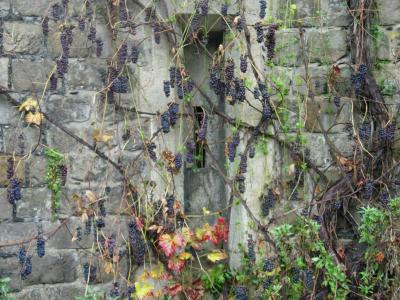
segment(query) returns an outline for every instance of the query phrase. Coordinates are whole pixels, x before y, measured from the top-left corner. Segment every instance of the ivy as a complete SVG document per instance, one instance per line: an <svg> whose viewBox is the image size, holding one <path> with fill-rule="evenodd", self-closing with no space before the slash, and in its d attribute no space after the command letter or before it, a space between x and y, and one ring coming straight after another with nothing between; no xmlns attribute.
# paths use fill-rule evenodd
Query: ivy
<svg viewBox="0 0 400 300"><path fill-rule="evenodd" d="M55 149L51 148L45 148L45 155L47 159L47 168L46 172L45 181L47 183L47 187L52 191L52 199L51 197L52 205L52 210L53 214L57 213L61 206L61 186L60 169L61 163L64 159L64 156Z"/></svg>

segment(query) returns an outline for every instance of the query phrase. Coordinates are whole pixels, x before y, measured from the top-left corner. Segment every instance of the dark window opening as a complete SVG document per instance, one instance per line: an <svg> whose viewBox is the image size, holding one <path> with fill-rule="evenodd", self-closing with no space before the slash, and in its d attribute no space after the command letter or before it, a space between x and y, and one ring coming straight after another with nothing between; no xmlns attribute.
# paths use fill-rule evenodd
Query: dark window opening
<svg viewBox="0 0 400 300"><path fill-rule="evenodd" d="M203 108L199 106L195 106L194 108L194 112L196 120L197 126L196 124L195 137L196 142L195 157L195 161L194 163L196 168L204 168L205 166L206 154L204 145L202 142L198 141L198 129L200 129L202 123L204 118L204 110Z"/></svg>

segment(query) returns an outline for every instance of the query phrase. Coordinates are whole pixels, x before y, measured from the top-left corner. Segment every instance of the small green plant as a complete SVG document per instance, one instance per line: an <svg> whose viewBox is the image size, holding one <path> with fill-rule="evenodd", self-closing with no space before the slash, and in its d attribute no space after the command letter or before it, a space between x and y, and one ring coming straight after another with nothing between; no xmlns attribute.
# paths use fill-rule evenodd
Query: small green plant
<svg viewBox="0 0 400 300"><path fill-rule="evenodd" d="M52 208L53 214L57 213L61 206L61 184L62 184L60 176L60 167L63 160L64 156L56 150L51 148L46 148L45 153L47 160L47 168L45 180L48 188L52 191Z"/></svg>
<svg viewBox="0 0 400 300"><path fill-rule="evenodd" d="M224 285L232 279L232 275L229 270L225 264L219 264L215 266L209 271L209 274L205 274L202 276L202 280L206 289L207 290L214 294L219 295L223 290Z"/></svg>
<svg viewBox="0 0 400 300"><path fill-rule="evenodd" d="M10 283L11 279L7 277L5 278L1 278L0 281L0 300L12 300L15 299L8 294L10 290Z"/></svg>
<svg viewBox="0 0 400 300"><path fill-rule="evenodd" d="M87 292L86 292L84 296L80 296L75 298L75 300L99 300L104 299L104 293L101 292L97 290L90 287L89 287Z"/></svg>

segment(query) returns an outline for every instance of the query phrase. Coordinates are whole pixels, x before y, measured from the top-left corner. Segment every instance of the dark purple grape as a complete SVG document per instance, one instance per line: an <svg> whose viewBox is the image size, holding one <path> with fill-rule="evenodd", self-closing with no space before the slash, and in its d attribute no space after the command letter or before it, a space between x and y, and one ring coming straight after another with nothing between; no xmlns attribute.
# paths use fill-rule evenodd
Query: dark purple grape
<svg viewBox="0 0 400 300"><path fill-rule="evenodd" d="M148 151L150 159L152 159L154 161L158 160L157 159L157 158L156 154L154 150L156 149L156 147L155 143L151 142L152 143L148 143L146 147L147 147L147 151Z"/></svg>
<svg viewBox="0 0 400 300"><path fill-rule="evenodd" d="M247 156L243 154L240 154L240 155L239 172L243 174L247 172Z"/></svg>
<svg viewBox="0 0 400 300"><path fill-rule="evenodd" d="M248 257L250 261L250 262L255 263L256 259L255 247L255 243L252 237L252 235L249 235L247 244L248 252L247 250Z"/></svg>
<svg viewBox="0 0 400 300"><path fill-rule="evenodd" d="M334 105L338 108L340 108L340 104L341 100L339 96L335 95L337 96L334 96Z"/></svg>
<svg viewBox="0 0 400 300"><path fill-rule="evenodd" d="M102 40L98 38L96 40L96 55L97 57L101 57L103 49L104 44Z"/></svg>
<svg viewBox="0 0 400 300"><path fill-rule="evenodd" d="M269 259L271 258L266 258L263 265L263 271L266 272L271 272L275 269L275 265L273 261L273 260Z"/></svg>
<svg viewBox="0 0 400 300"><path fill-rule="evenodd" d="M22 280L26 280L28 276L32 273L32 265L31 256L26 256L26 257L21 267L20 274Z"/></svg>
<svg viewBox="0 0 400 300"><path fill-rule="evenodd" d="M7 188L7 198L9 203L12 204L16 204L16 201L20 200L22 198L21 189L21 183L19 179L15 178L11 178L10 181L10 182Z"/></svg>
<svg viewBox="0 0 400 300"><path fill-rule="evenodd" d="M268 27L267 31L265 44L267 48L267 56L269 60L272 60L275 54L275 48L276 42L275 33L277 29L277 25L275 24L273 24Z"/></svg>
<svg viewBox="0 0 400 300"><path fill-rule="evenodd" d="M177 71L175 67L171 67L170 66L169 71L170 80L169 80L171 88L174 88L175 87L175 83L176 73Z"/></svg>
<svg viewBox="0 0 400 300"><path fill-rule="evenodd" d="M200 5L199 4L201 12L200 15L202 16L206 16L208 15L209 5L208 0L201 0Z"/></svg>
<svg viewBox="0 0 400 300"><path fill-rule="evenodd" d="M47 39L49 32L49 20L48 16L45 16L42 21L42 30L43 34Z"/></svg>
<svg viewBox="0 0 400 300"><path fill-rule="evenodd" d="M256 39L258 43L262 43L264 39L264 31L262 27L260 22L256 22L254 26L256 33L257 38Z"/></svg>
<svg viewBox="0 0 400 300"><path fill-rule="evenodd" d="M246 90L244 85L244 81L240 79L236 78L235 79L234 81L235 85L235 95L234 97L235 101L243 102L246 98Z"/></svg>
<svg viewBox="0 0 400 300"><path fill-rule="evenodd" d="M90 26L88 37L88 40L94 43L96 39L96 33L97 35L96 27L92 25L93 26Z"/></svg>
<svg viewBox="0 0 400 300"><path fill-rule="evenodd" d="M189 140L186 144L186 151L187 149L186 158L186 162L190 164L192 164L194 161L194 153L195 155L196 146L194 142L190 141Z"/></svg>
<svg viewBox="0 0 400 300"><path fill-rule="evenodd" d="M118 76L114 81L112 85L112 91L116 93L126 93L128 92L129 80L127 76Z"/></svg>
<svg viewBox="0 0 400 300"><path fill-rule="evenodd" d="M235 300L248 300L248 291L247 287L243 286L237 286L235 289Z"/></svg>
<svg viewBox="0 0 400 300"><path fill-rule="evenodd" d="M177 153L175 156L174 161L175 168L178 172L181 169L182 165L182 155L181 153Z"/></svg>
<svg viewBox="0 0 400 300"><path fill-rule="evenodd" d="M226 17L228 14L228 5L225 3L224 2L221 6L220 13L222 16Z"/></svg>
<svg viewBox="0 0 400 300"><path fill-rule="evenodd" d="M393 144L395 140L395 129L396 129L394 125L393 124L389 124L386 129L387 131L387 139L390 144Z"/></svg>
<svg viewBox="0 0 400 300"><path fill-rule="evenodd" d="M43 234L40 233L37 238L37 253L38 257L43 257L45 254L45 243L46 241L43 235Z"/></svg>
<svg viewBox="0 0 400 300"><path fill-rule="evenodd" d="M374 187L374 182L372 180L368 179L367 179L364 184L363 189L363 196L365 199L369 199L372 198Z"/></svg>
<svg viewBox="0 0 400 300"><path fill-rule="evenodd" d="M384 207L387 207L389 203L389 194L386 192L382 192L380 195L380 201Z"/></svg>
<svg viewBox="0 0 400 300"><path fill-rule="evenodd" d="M131 248L131 252L132 256L134 262L139 266L143 265L145 256L145 249L146 249L144 240L143 239L141 231L137 229L136 223L133 221L129 221L128 226L129 240Z"/></svg>
<svg viewBox="0 0 400 300"><path fill-rule="evenodd" d="M228 61L225 68L225 79L228 81L232 81L234 77L234 71L235 65L233 59L228 59Z"/></svg>
<svg viewBox="0 0 400 300"><path fill-rule="evenodd" d="M9 159L8 157L7 164L7 179L12 179L10 178L14 177L14 160L11 156Z"/></svg>
<svg viewBox="0 0 400 300"><path fill-rule="evenodd" d="M190 31L191 29L191 33L193 33L197 31L200 27L200 13L198 9L197 8L192 18L190 26L191 26Z"/></svg>
<svg viewBox="0 0 400 300"><path fill-rule="evenodd" d="M126 2L126 0L120 0L119 5L119 18L122 25L125 25L128 20L128 12Z"/></svg>
<svg viewBox="0 0 400 300"><path fill-rule="evenodd" d="M305 275L305 287L310 290L313 289L314 285L314 278L313 271L311 270L306 270Z"/></svg>
<svg viewBox="0 0 400 300"><path fill-rule="evenodd" d="M238 18L236 20L236 27L239 32L242 32L244 28L245 20L243 17L238 14L237 13Z"/></svg>
<svg viewBox="0 0 400 300"><path fill-rule="evenodd" d="M247 71L248 64L247 61L247 55L241 55L240 58L240 68L242 73L246 73Z"/></svg>
<svg viewBox="0 0 400 300"><path fill-rule="evenodd" d="M163 83L163 87L164 93L167 98L170 97L170 82L168 81L164 81Z"/></svg>
<svg viewBox="0 0 400 300"><path fill-rule="evenodd" d="M155 15L155 11L154 7L147 7L145 10L145 22L149 22L154 16Z"/></svg>
<svg viewBox="0 0 400 300"><path fill-rule="evenodd" d="M109 293L110 297L115 298L119 298L120 296L120 287L119 282L113 282L113 284L112 288Z"/></svg>
<svg viewBox="0 0 400 300"><path fill-rule="evenodd" d="M50 78L50 90L54 91L55 90L57 89L57 83L58 79L56 75L53 73Z"/></svg>
<svg viewBox="0 0 400 300"><path fill-rule="evenodd" d="M163 133L169 133L170 129L170 115L168 110L161 115L161 125Z"/></svg>
<svg viewBox="0 0 400 300"><path fill-rule="evenodd" d="M101 218L97 218L96 220L96 224L97 228L98 228L100 229L105 227L106 225L104 219L100 217Z"/></svg>
<svg viewBox="0 0 400 300"><path fill-rule="evenodd" d="M300 282L301 272L299 268L295 267L293 268L292 269L292 279L293 283L298 283Z"/></svg>
<svg viewBox="0 0 400 300"><path fill-rule="evenodd" d="M262 198L261 208L261 212L263 217L267 217L269 214L270 209L273 208L276 202L276 199L272 189L268 189L268 193Z"/></svg>
<svg viewBox="0 0 400 300"><path fill-rule="evenodd" d="M172 127L173 126L177 123L177 122L179 110L179 104L173 102L171 103L170 103L168 107L169 117L169 121Z"/></svg>
<svg viewBox="0 0 400 300"><path fill-rule="evenodd" d="M85 18L81 16L78 19L78 27L81 32L85 31Z"/></svg>
<svg viewBox="0 0 400 300"><path fill-rule="evenodd" d="M82 239L82 229L79 225L76 229L76 236L78 242L79 240L79 243Z"/></svg>
<svg viewBox="0 0 400 300"><path fill-rule="evenodd" d="M97 272L97 268L95 266L88 264L90 263L85 263L83 266L83 271L84 281L87 282L91 283L95 281L97 276L96 277Z"/></svg>
<svg viewBox="0 0 400 300"><path fill-rule="evenodd" d="M208 116L206 112L204 110L204 114L203 117L201 121L200 128L198 132L198 140L204 142L205 142L207 134L208 122Z"/></svg>
<svg viewBox="0 0 400 300"><path fill-rule="evenodd" d="M67 178L68 170L67 166L65 165L60 165L59 167L60 173L61 185L64 186L65 186Z"/></svg>
<svg viewBox="0 0 400 300"><path fill-rule="evenodd" d="M362 142L367 142L369 139L371 135L371 124L369 122L365 122L360 126L359 131L359 137Z"/></svg>
<svg viewBox="0 0 400 300"><path fill-rule="evenodd" d="M57 20L61 20L63 17L63 9L60 5L59 3L54 3L56 4L52 5L52 14L53 18L57 21Z"/></svg>
<svg viewBox="0 0 400 300"><path fill-rule="evenodd" d="M235 180L238 185L238 188L239 192L243 194L245 191L245 178L243 174L238 174L235 176Z"/></svg>
<svg viewBox="0 0 400 300"><path fill-rule="evenodd" d="M230 162L234 162L234 160L236 155L236 151L238 146L240 142L240 137L239 132L236 132L233 136L231 141L229 142L228 147L228 157Z"/></svg>
<svg viewBox="0 0 400 300"><path fill-rule="evenodd" d="M387 132L386 128L380 128L379 131L379 137L381 141L382 142L384 143L387 139Z"/></svg>
<svg viewBox="0 0 400 300"><path fill-rule="evenodd" d="M70 0L62 0L62 6L65 8L67 8L69 1Z"/></svg>
<svg viewBox="0 0 400 300"><path fill-rule="evenodd" d="M139 50L134 44L131 49L131 53L130 58L131 58L131 62L135 64L138 62L139 56Z"/></svg>
<svg viewBox="0 0 400 300"><path fill-rule="evenodd" d="M68 57L67 57L63 55L63 56L56 61L57 69L57 77L60 78L64 78L64 75L67 74L69 65L69 62Z"/></svg>
<svg viewBox="0 0 400 300"><path fill-rule="evenodd" d="M167 212L169 215L173 215L174 213L174 207L175 199L174 195L168 195L166 199L167 205Z"/></svg>
<svg viewBox="0 0 400 300"><path fill-rule="evenodd" d="M127 44L122 44L119 49L118 52L118 62L120 65L124 65L127 59L128 55L128 48Z"/></svg>
<svg viewBox="0 0 400 300"><path fill-rule="evenodd" d="M259 1L260 5L260 11L259 15L261 19L264 19L266 15L266 10L267 4L266 0L261 0Z"/></svg>
<svg viewBox="0 0 400 300"><path fill-rule="evenodd" d="M18 258L20 265L23 265L24 261L25 263L27 252L25 246L21 246L19 249L18 256Z"/></svg>
<svg viewBox="0 0 400 300"><path fill-rule="evenodd" d="M154 40L156 44L160 44L161 40L161 34L162 30L161 25L157 22L156 21L153 25Z"/></svg>
<svg viewBox="0 0 400 300"><path fill-rule="evenodd" d="M254 158L255 156L256 151L255 147L251 147L249 150L249 158Z"/></svg>
<svg viewBox="0 0 400 300"><path fill-rule="evenodd" d="M89 235L91 233L92 225L93 218L90 215L87 220L85 222L85 235Z"/></svg>
<svg viewBox="0 0 400 300"><path fill-rule="evenodd" d="M106 217L107 213L105 205L105 200L99 200L98 202L98 206L100 214L100 216L105 217Z"/></svg>

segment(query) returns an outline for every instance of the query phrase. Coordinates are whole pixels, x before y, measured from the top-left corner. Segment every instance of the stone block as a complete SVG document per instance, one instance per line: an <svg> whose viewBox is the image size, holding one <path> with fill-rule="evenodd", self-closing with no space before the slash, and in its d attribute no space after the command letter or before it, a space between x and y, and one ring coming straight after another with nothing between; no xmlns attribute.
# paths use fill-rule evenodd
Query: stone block
<svg viewBox="0 0 400 300"><path fill-rule="evenodd" d="M16 299L23 300L27 300L38 299L43 300L74 299L79 296L84 295L85 291L85 286L78 283L70 283L72 284L67 284L52 286L34 287L26 288L21 292L17 294L13 295Z"/></svg>
<svg viewBox="0 0 400 300"><path fill-rule="evenodd" d="M70 47L70 51L69 56L71 58L82 58L88 56L91 43L87 39L88 32L88 28L83 32L80 31L76 25L73 31L73 41ZM61 32L58 28L58 25L51 21L49 24L50 32L49 30L48 43L47 42L49 54L54 58L59 57L62 53L60 38Z"/></svg>
<svg viewBox="0 0 400 300"><path fill-rule="evenodd" d="M50 220L52 215L51 210L51 191L46 188L24 188L22 192L22 199L17 202L17 217L25 219L29 219L40 220L38 219L46 220Z"/></svg>
<svg viewBox="0 0 400 300"><path fill-rule="evenodd" d="M70 60L68 74L66 79L67 86L71 89L81 89L85 88L87 90L100 90L104 85L104 79L106 75L106 69L107 69L105 61L94 59L88 59L84 61L74 59Z"/></svg>
<svg viewBox="0 0 400 300"><path fill-rule="evenodd" d="M43 44L43 38L42 29L39 24L31 24L24 22L5 22L4 25L3 42L4 52L7 54L35 54L39 52Z"/></svg>
<svg viewBox="0 0 400 300"><path fill-rule="evenodd" d="M378 3L378 8L380 24L385 25L392 25L400 23L400 2L397 0L379 0Z"/></svg>
<svg viewBox="0 0 400 300"><path fill-rule="evenodd" d="M299 34L298 30L292 30L280 30L276 31L276 38L275 57L273 58L273 62L278 65L287 66L297 66L302 64L302 57L300 49L300 43Z"/></svg>
<svg viewBox="0 0 400 300"><path fill-rule="evenodd" d="M0 86L4 88L8 88L9 80L9 58L0 58Z"/></svg>
<svg viewBox="0 0 400 300"><path fill-rule="evenodd" d="M311 62L316 62L326 64L330 64L335 62L346 55L347 49L347 35L346 31L339 29L312 29L307 31L307 41L308 55Z"/></svg>
<svg viewBox="0 0 400 300"><path fill-rule="evenodd" d="M94 101L96 94L92 92L81 91L73 95L51 95L49 99L43 105L43 111L50 115L55 120L60 124L69 123L71 122L82 123L89 121L91 116L92 110L92 104Z"/></svg>
<svg viewBox="0 0 400 300"><path fill-rule="evenodd" d="M1 0L0 3L0 17L3 18L7 16L10 12L10 1L8 0Z"/></svg>
<svg viewBox="0 0 400 300"><path fill-rule="evenodd" d="M11 79L13 90L18 92L25 91L38 91L42 92L49 77L51 69L55 67L55 63L51 62L50 60L44 59L31 60L29 59L13 59L12 62L12 70Z"/></svg>

